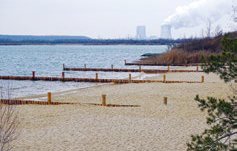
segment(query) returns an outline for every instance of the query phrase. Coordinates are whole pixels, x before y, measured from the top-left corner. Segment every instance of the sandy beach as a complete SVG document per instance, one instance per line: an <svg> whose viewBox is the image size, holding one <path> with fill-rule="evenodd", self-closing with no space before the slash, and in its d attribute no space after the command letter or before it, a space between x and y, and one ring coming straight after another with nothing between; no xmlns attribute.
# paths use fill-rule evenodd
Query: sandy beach
<svg viewBox="0 0 237 151"><path fill-rule="evenodd" d="M32 105L18 106L19 116L21 122L19 131L21 132L16 142L14 142L14 150L18 151L33 150L52 151L50 150L93 151L136 151L181 151L186 150L186 144L190 139L191 134L200 134L206 126L205 121L205 114L200 111L194 98L198 93L202 97L212 96L221 98L225 98L232 94L229 86L219 79L219 77L213 74L197 73L170 73L166 75L168 80L186 80L201 81L201 75L205 76L205 83L187 84L188 83L177 84L152 83L136 84L127 84L119 85L111 84L89 88L76 90L53 94L53 101L81 103L101 103L101 95L106 93L108 103L122 105L138 105L141 107L103 107L84 104L49 106L42 106ZM163 97L168 97L168 105L163 104ZM150 78L153 79L162 79L162 75Z"/></svg>

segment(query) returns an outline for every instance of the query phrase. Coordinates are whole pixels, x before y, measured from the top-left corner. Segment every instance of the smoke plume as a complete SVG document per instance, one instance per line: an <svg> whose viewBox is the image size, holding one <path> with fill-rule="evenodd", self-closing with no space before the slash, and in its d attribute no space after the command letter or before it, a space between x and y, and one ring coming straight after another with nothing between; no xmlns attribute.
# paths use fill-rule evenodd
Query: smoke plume
<svg viewBox="0 0 237 151"><path fill-rule="evenodd" d="M176 8L176 12L167 18L164 23L165 24L171 25L172 27L176 29L188 27L195 27L200 25L203 24L209 20L212 22L215 22L222 18L225 15L229 13L230 14L232 10L232 1L230 0L194 0L193 2L188 5Z"/></svg>

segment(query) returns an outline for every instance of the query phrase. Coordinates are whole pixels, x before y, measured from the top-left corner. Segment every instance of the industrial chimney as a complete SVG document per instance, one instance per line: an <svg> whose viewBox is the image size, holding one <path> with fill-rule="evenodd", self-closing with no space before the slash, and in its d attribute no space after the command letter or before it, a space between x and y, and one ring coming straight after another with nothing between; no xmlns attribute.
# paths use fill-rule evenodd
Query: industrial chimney
<svg viewBox="0 0 237 151"><path fill-rule="evenodd" d="M171 29L171 25L169 25L165 24L167 25L162 25L161 28L161 38L164 39L172 39Z"/></svg>

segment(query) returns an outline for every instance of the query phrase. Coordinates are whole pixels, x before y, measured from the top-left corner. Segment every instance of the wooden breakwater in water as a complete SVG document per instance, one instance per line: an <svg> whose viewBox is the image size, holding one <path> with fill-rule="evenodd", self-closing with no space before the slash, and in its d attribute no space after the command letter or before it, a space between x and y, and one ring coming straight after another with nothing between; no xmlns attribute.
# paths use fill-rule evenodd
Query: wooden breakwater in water
<svg viewBox="0 0 237 151"><path fill-rule="evenodd" d="M139 63L131 62L133 63L125 63L126 66L169 66L167 65L174 66L183 66L184 67L195 66L199 65L197 66L201 66L201 64L153 64Z"/></svg>
<svg viewBox="0 0 237 151"><path fill-rule="evenodd" d="M154 69L142 69L140 65L139 68L140 69L129 69L117 68L113 68L113 66L110 68L86 68L88 67L80 68L75 68L65 67L64 65L63 70L66 71L87 71L104 72L141 72L153 74L158 73L176 72L202 72L204 71L200 71L198 66L197 65L196 70L176 70L170 69L170 65L169 67L168 65L166 70Z"/></svg>
<svg viewBox="0 0 237 151"><path fill-rule="evenodd" d="M199 63L183 64L157 64L159 63L155 64L157 63L153 64L147 63L137 62L133 62L129 63L125 60L124 59L124 64L127 66L182 66L186 67L191 66L199 66L203 65Z"/></svg>
<svg viewBox="0 0 237 151"><path fill-rule="evenodd" d="M115 69L109 68L64 68L65 71L88 71L103 72L138 72L151 73L149 74L155 73L153 74L158 73L176 72L202 72L204 71L194 70L166 70L150 69L119 69L113 68Z"/></svg>
<svg viewBox="0 0 237 151"><path fill-rule="evenodd" d="M35 72L33 72L32 76L0 76L0 79L3 80L22 80L39 81L54 81L71 82L83 82L100 83L116 83L120 84L129 83L202 83L204 82L204 78L203 75L201 81L173 81L167 80L165 75L164 74L163 80L133 80L131 74L129 74L129 78L127 79L99 79L98 77L98 73L96 73L96 77L94 78L65 78L65 74L63 71L62 76L63 77L37 77L35 76Z"/></svg>
<svg viewBox="0 0 237 151"><path fill-rule="evenodd" d="M160 70L144 69L124 69L120 68L122 69L116 68L69 68L67 67L63 69L66 71L93 71L100 72L98 71L105 72L138 72L153 73L165 73L169 71L165 70Z"/></svg>

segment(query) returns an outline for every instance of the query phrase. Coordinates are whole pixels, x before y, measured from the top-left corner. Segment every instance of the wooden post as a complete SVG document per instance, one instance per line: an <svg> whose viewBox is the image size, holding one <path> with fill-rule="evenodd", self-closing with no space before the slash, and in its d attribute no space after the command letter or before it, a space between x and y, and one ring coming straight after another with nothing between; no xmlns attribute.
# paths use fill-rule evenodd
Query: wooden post
<svg viewBox="0 0 237 151"><path fill-rule="evenodd" d="M64 80L65 76L65 72L62 72L62 80Z"/></svg>
<svg viewBox="0 0 237 151"><path fill-rule="evenodd" d="M51 98L52 94L51 96L51 92L48 92L48 104L51 104L51 100L52 102Z"/></svg>
<svg viewBox="0 0 237 151"><path fill-rule="evenodd" d="M165 84L166 80L166 75L164 73L163 77L163 81Z"/></svg>
<svg viewBox="0 0 237 151"><path fill-rule="evenodd" d="M168 103L168 98L166 97L164 97L164 104L167 105Z"/></svg>
<svg viewBox="0 0 237 151"><path fill-rule="evenodd" d="M32 78L34 81L35 77L35 71L32 71Z"/></svg>
<svg viewBox="0 0 237 151"><path fill-rule="evenodd" d="M98 73L96 73L96 80L98 80Z"/></svg>
<svg viewBox="0 0 237 151"><path fill-rule="evenodd" d="M87 67L87 65L85 63L84 66L85 70Z"/></svg>
<svg viewBox="0 0 237 151"><path fill-rule="evenodd" d="M185 60L185 66L188 67L188 62L189 61Z"/></svg>
<svg viewBox="0 0 237 151"><path fill-rule="evenodd" d="M103 94L102 97L102 106L106 106L106 95Z"/></svg>
<svg viewBox="0 0 237 151"><path fill-rule="evenodd" d="M198 73L199 69L199 66L197 65L196 70Z"/></svg>
<svg viewBox="0 0 237 151"><path fill-rule="evenodd" d="M139 66L139 70L141 73L142 69L141 66Z"/></svg>
<svg viewBox="0 0 237 151"><path fill-rule="evenodd" d="M170 71L170 66L168 65L167 69L168 68L167 70Z"/></svg>
<svg viewBox="0 0 237 151"><path fill-rule="evenodd" d="M205 79L203 75L201 78L201 83L204 83Z"/></svg>
<svg viewBox="0 0 237 151"><path fill-rule="evenodd" d="M111 65L111 69L115 68L113 67L115 66Z"/></svg>
<svg viewBox="0 0 237 151"><path fill-rule="evenodd" d="M132 79L132 75L130 74L129 74L129 79L130 83Z"/></svg>

